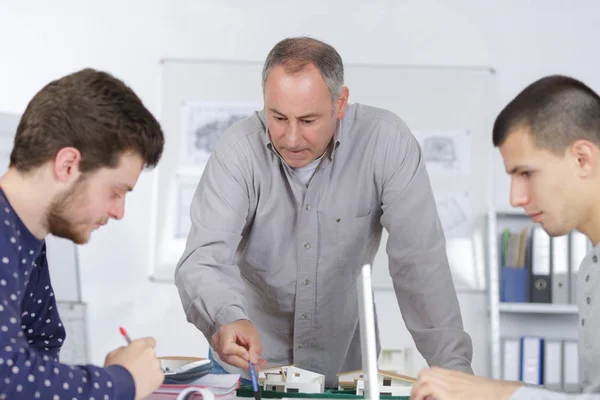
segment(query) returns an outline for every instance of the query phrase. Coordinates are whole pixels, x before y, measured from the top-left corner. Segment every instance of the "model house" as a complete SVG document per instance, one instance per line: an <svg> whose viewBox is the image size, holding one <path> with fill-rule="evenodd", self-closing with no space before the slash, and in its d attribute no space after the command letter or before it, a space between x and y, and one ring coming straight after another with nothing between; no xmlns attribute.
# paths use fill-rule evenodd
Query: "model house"
<svg viewBox="0 0 600 400"><path fill-rule="evenodd" d="M297 367L293 365L265 369L260 371L258 379L264 390L291 393L323 393L325 379L324 375L303 369Z"/></svg>
<svg viewBox="0 0 600 400"><path fill-rule="evenodd" d="M378 380L380 395L385 396L409 396L412 386L416 379L411 377L382 370L378 370ZM364 374L362 370L357 370L338 374L338 390L351 390L355 391L356 395L364 396Z"/></svg>

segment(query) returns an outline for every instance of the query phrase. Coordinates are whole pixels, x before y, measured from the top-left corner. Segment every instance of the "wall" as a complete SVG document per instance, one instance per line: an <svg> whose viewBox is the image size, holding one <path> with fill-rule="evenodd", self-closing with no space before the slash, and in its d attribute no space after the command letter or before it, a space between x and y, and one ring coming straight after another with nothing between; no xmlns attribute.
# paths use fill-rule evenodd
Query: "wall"
<svg viewBox="0 0 600 400"><path fill-rule="evenodd" d="M0 111L21 112L35 92L50 80L85 66L106 69L127 81L153 111L158 113L158 59L167 57L210 58L262 60L272 45L285 36L307 34L324 39L337 47L346 62L491 66L497 70L497 108L501 107L527 84L547 73L570 73L600 90L597 16L600 12L600 4L591 0L568 3L557 0L484 2L475 0L431 1L371 0L367 2L307 0L302 2L254 0L209 0L201 1L165 0L95 1L55 0L50 2L38 1L4 1L0 6L0 41L2 52L0 67ZM148 232L149 197L152 191L150 174L145 172L128 200L125 219L110 224L94 234L91 243L81 249L84 300L88 302L93 361L101 364L107 351L123 344L116 327L125 325L133 336L152 335L158 339L158 354L206 355L207 343L192 326L186 323L175 288L169 285L157 285L148 281ZM473 365L477 373L487 375L487 317L484 294L459 294L465 325L476 343ZM400 318L397 305L391 293L383 292L375 296L384 330L382 337L386 346L409 340ZM496 196L498 207L508 207L507 180L497 156L498 178Z"/></svg>

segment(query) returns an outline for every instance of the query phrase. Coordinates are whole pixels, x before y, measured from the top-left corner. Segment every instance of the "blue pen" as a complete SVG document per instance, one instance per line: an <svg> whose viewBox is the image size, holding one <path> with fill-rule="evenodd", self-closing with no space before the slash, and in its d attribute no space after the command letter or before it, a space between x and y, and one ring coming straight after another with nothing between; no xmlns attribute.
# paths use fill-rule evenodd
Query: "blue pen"
<svg viewBox="0 0 600 400"><path fill-rule="evenodd" d="M257 376L252 362L250 360L249 362L250 372L252 384L253 386L254 396L255 400L261 400L261 394L259 389Z"/></svg>

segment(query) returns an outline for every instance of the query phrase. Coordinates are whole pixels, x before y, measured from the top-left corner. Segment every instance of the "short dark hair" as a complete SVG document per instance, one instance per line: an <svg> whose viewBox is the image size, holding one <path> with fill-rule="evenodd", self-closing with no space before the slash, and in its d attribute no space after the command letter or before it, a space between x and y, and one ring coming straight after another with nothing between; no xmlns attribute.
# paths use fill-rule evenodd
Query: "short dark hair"
<svg viewBox="0 0 600 400"><path fill-rule="evenodd" d="M496 119L493 129L493 146L501 146L508 136L517 129L526 129L533 139L535 146L541 149L546 149L557 155L564 154L565 149L578 139L586 139L600 146L600 97L591 89L583 83L573 78L560 75L553 75L539 79L528 86L515 97L500 113Z"/></svg>
<svg viewBox="0 0 600 400"><path fill-rule="evenodd" d="M91 172L103 167L113 168L117 166L121 155L126 152L132 152L141 156L146 167L155 167L159 161L164 147L164 136L159 123L134 92L120 80L107 73L88 68L73 73L51 82L39 91L29 103L19 123L10 157L10 166L22 172L27 172L53 159L58 151L65 147L73 147L78 149L82 156L80 166L81 172Z"/></svg>

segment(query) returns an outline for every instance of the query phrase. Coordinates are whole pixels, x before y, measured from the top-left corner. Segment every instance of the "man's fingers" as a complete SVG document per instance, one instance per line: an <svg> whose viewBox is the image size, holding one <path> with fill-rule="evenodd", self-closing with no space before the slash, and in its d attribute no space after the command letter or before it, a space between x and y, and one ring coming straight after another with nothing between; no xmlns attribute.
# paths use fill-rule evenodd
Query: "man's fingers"
<svg viewBox="0 0 600 400"><path fill-rule="evenodd" d="M425 400L431 397L432 393L433 386L431 382L434 377L435 373L432 369L428 368L424 368L419 372L417 380L414 384L411 393L410 400Z"/></svg>
<svg viewBox="0 0 600 400"><path fill-rule="evenodd" d="M237 341L235 331L226 328L222 328L217 331L213 337L213 346L217 352L221 356L229 355L233 355L238 354L232 349L240 347Z"/></svg>
<svg viewBox="0 0 600 400"><path fill-rule="evenodd" d="M262 345L260 337L256 331L256 335L251 335L248 339L248 350L250 355L250 359L254 364L258 364L262 353Z"/></svg>
<svg viewBox="0 0 600 400"><path fill-rule="evenodd" d="M427 382L416 382L411 391L411 394L410 399L413 400L424 400L431 396L432 394L432 389L431 385Z"/></svg>
<svg viewBox="0 0 600 400"><path fill-rule="evenodd" d="M143 337L145 338L140 338L132 341L130 345L137 345L145 347L150 347L155 348L156 344L156 340L154 338L150 337Z"/></svg>
<svg viewBox="0 0 600 400"><path fill-rule="evenodd" d="M250 360L253 364L258 365L259 363L260 358L259 354L258 354L254 352L250 351L249 354L249 362Z"/></svg>
<svg viewBox="0 0 600 400"><path fill-rule="evenodd" d="M259 359L257 364L255 365L258 365L259 370L266 368L268 366L268 362L265 360L261 358L262 359Z"/></svg>
<svg viewBox="0 0 600 400"><path fill-rule="evenodd" d="M260 337L255 327L247 321L239 321L232 324L222 326L212 337L212 343L215 350L221 359L229 364L248 370L249 368L248 361L251 361L260 370L260 358L262 351L262 346Z"/></svg>
<svg viewBox="0 0 600 400"><path fill-rule="evenodd" d="M233 342L225 343L224 344L219 355L226 356L224 357L230 356L234 356L238 357L242 359L247 363L249 360L249 355L247 350L243 347Z"/></svg>
<svg viewBox="0 0 600 400"><path fill-rule="evenodd" d="M259 364L261 358L260 358L262 351L256 350L256 348L252 348L252 346L249 350L249 354L250 360L251 361L255 364Z"/></svg>
<svg viewBox="0 0 600 400"><path fill-rule="evenodd" d="M249 370L249 366L248 361L238 356L234 355L230 355L228 356L226 355L221 357L221 361L222 360L228 364L245 370Z"/></svg>

